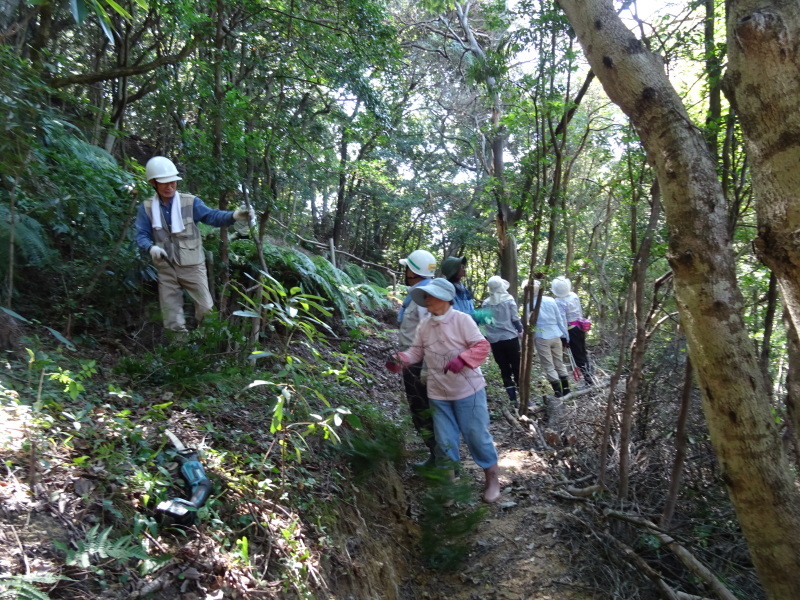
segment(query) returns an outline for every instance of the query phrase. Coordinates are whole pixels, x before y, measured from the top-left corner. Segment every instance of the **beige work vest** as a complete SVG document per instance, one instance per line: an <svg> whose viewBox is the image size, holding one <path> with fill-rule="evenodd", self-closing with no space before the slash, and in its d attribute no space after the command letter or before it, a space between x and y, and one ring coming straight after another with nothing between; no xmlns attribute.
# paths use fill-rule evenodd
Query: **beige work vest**
<svg viewBox="0 0 800 600"><path fill-rule="evenodd" d="M181 212L185 229L181 233L174 234L166 227L152 230L154 243L166 251L170 261L177 265L184 266L192 266L203 264L205 260L200 232L194 221L193 214L194 194L180 194ZM144 203L145 210L152 224L152 202L149 200Z"/></svg>

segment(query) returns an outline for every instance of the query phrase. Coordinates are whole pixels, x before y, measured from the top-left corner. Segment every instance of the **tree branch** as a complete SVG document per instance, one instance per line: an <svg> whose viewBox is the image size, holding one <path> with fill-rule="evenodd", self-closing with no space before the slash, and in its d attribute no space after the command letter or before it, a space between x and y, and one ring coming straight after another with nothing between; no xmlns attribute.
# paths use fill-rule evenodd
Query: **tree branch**
<svg viewBox="0 0 800 600"><path fill-rule="evenodd" d="M91 73L87 73L60 78L56 78L49 81L49 85L54 88L59 88L71 85L86 85L118 78L146 73L165 65L178 63L191 53L196 47L198 42L194 40L189 43L177 54L162 56L148 63L110 69L106 71Z"/></svg>
<svg viewBox="0 0 800 600"><path fill-rule="evenodd" d="M675 554L691 572L703 580L721 600L737 600L736 596L726 587L722 584L715 574L691 554L686 548L681 545L672 537L662 532L656 524L639 516L611 510L605 510L604 514L645 528Z"/></svg>

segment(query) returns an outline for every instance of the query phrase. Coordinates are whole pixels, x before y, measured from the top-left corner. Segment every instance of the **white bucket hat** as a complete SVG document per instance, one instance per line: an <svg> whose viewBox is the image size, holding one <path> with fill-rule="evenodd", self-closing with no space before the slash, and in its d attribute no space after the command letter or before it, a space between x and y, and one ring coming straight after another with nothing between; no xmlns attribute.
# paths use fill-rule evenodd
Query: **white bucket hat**
<svg viewBox="0 0 800 600"><path fill-rule="evenodd" d="M509 282L505 280L498 276L493 276L489 278L487 283L490 293L502 293L507 292L510 286Z"/></svg>
<svg viewBox="0 0 800 600"><path fill-rule="evenodd" d="M424 306L425 295L427 294L448 302L453 300L455 296L455 288L452 283L443 278L436 278L431 280L424 285L418 286L411 290L411 296L413 301L420 306Z"/></svg>
<svg viewBox="0 0 800 600"><path fill-rule="evenodd" d="M555 296L560 297L565 297L570 294L571 289L571 285L570 280L563 276L559 276L554 279L551 285L551 290Z"/></svg>

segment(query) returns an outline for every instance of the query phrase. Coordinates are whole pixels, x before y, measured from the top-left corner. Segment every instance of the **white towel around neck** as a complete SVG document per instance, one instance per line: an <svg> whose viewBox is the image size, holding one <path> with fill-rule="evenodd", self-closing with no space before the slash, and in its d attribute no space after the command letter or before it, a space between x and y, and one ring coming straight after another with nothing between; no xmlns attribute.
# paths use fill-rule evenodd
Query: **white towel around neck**
<svg viewBox="0 0 800 600"><path fill-rule="evenodd" d="M171 233L176 234L182 232L185 228L182 217L180 195L177 189L172 200L171 215ZM152 225L154 229L163 229L160 204L160 200L157 193L152 198L151 212L152 214Z"/></svg>

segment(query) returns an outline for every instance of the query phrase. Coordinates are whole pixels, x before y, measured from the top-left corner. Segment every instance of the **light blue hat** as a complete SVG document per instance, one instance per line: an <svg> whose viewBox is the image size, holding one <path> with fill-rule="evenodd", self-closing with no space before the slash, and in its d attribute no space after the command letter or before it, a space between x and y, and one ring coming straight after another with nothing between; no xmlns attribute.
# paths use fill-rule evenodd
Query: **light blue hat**
<svg viewBox="0 0 800 600"><path fill-rule="evenodd" d="M424 284L411 289L411 296L413 301L420 306L425 306L425 294L430 295L445 301L452 301L455 296L455 288L453 284L446 279L440 277L431 280Z"/></svg>

